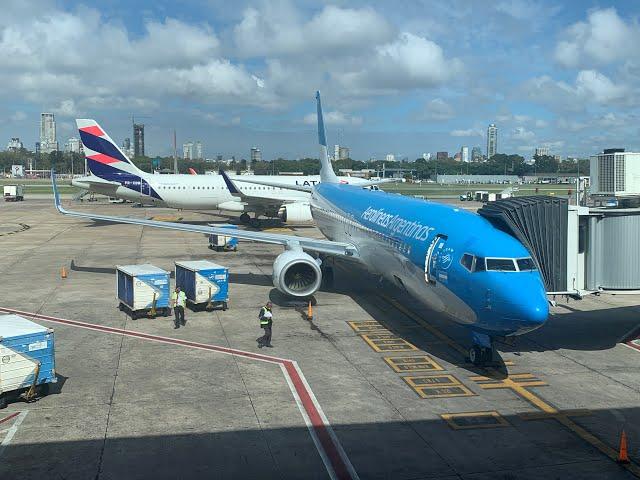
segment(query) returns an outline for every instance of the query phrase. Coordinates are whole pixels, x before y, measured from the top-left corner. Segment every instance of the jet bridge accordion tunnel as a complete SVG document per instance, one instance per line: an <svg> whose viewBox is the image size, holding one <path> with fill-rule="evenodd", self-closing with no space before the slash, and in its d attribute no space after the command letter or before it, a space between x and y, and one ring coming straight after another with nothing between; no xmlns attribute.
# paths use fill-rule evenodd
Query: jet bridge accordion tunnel
<svg viewBox="0 0 640 480"><path fill-rule="evenodd" d="M568 200L547 196L526 196L499 200L486 204L477 212L488 220L496 227L517 238L530 252L542 276L547 292L566 292L567 286Z"/></svg>

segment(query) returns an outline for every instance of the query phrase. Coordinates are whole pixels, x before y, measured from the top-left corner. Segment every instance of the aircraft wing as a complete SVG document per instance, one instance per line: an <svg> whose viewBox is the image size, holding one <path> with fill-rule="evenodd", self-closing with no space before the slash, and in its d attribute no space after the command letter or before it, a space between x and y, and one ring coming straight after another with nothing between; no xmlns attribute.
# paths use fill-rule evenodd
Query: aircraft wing
<svg viewBox="0 0 640 480"><path fill-rule="evenodd" d="M235 196L247 196L238 189L235 182L240 182L258 185L267 186L310 193L312 192L312 187L306 186L288 184L284 184L276 182L254 180L236 179L232 180L222 169L220 172L230 193ZM298 197L294 200L300 200Z"/></svg>
<svg viewBox="0 0 640 480"><path fill-rule="evenodd" d="M240 239L265 243L282 245L286 248L297 248L332 255L358 258L359 254L356 247L352 244L297 236L239 230L233 230L232 235ZM121 217L71 211L66 210L62 207L55 179L55 175L53 171L51 173L55 207L61 213L69 216L107 222L129 224L183 231L206 234L230 235L230 230L223 227L216 227L158 221L128 217Z"/></svg>

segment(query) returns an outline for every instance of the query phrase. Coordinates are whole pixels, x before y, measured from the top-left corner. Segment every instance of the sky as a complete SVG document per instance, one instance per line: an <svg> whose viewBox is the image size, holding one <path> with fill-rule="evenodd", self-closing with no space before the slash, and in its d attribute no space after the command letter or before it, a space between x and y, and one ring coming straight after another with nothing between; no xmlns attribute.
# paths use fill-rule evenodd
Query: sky
<svg viewBox="0 0 640 480"><path fill-rule="evenodd" d="M55 112L60 145L76 134L74 118L95 118L118 144L131 135L132 115L145 125L147 155L171 155L174 128L179 146L186 141L202 140L205 156L248 158L251 146L260 147L264 159L318 157L314 92L322 92L328 143L349 146L354 159L382 158L389 153L414 160L425 152L448 151L451 156L463 145L486 147L486 127L493 122L499 128L498 151L530 157L537 145L563 156L587 157L612 146L639 151L640 55L640 2L510 0L386 1L226 1L112 0L78 2L59 0L3 0L3 13L0 17L0 144L17 135L31 150L38 139L40 111Z"/></svg>

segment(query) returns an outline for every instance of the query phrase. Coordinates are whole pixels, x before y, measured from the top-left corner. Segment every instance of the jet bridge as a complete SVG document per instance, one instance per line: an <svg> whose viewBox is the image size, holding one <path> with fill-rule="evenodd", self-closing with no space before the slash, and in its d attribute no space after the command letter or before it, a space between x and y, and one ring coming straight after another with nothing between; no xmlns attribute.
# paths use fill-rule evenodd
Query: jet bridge
<svg viewBox="0 0 640 480"><path fill-rule="evenodd" d="M549 196L527 196L499 200L488 203L478 210L478 213L490 221L493 225L517 238L529 250L541 273L547 292L566 292L570 286L575 291L575 286L568 285L567 264L568 230L568 200Z"/></svg>

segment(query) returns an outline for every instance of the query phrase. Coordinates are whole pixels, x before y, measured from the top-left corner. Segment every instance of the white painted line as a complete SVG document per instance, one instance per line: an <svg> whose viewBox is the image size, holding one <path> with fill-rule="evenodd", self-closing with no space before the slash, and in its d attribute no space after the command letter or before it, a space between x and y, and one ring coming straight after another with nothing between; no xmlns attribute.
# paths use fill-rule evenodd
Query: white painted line
<svg viewBox="0 0 640 480"><path fill-rule="evenodd" d="M13 424L8 430L8 432L4 439L0 445L0 458L4 452L5 448L10 444L21 423L22 423L28 412L29 411L22 411L16 418Z"/></svg>

